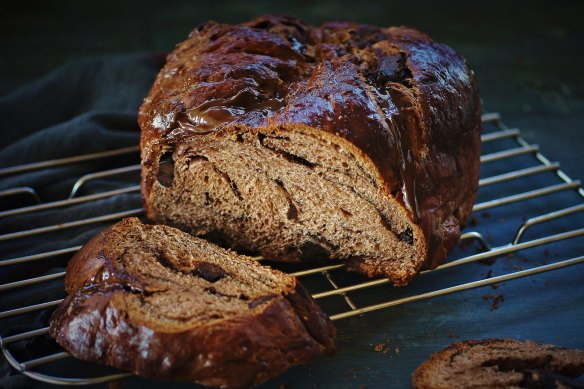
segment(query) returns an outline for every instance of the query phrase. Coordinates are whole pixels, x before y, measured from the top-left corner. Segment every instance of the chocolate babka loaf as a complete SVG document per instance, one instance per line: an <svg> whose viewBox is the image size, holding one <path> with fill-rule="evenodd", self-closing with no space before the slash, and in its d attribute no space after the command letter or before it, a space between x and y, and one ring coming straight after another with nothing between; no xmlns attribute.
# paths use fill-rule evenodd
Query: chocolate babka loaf
<svg viewBox="0 0 584 389"><path fill-rule="evenodd" d="M478 185L480 142L480 102L475 77L465 60L446 45L433 42L428 36L408 27L384 28L348 23L333 22L312 28L297 20L283 17L261 17L238 26L208 22L194 29L188 38L173 50L140 109L142 164L142 190L148 218L160 223L170 224L191 233L220 241L232 248L257 253L274 260L301 261L325 257L346 262L347 268L371 276L387 276L396 284L405 284L424 267L439 265L459 239L460 231L471 211Z"/></svg>
<svg viewBox="0 0 584 389"><path fill-rule="evenodd" d="M241 256L167 226L145 225L134 217L122 221L97 236L84 246L69 263L66 275L65 286L69 295L53 314L50 325L50 335L75 357L124 369L149 378L191 381L215 387L232 388L253 386L281 373L290 367L310 360L322 353L334 351L334 327L299 282L295 278L261 265L250 258Z"/></svg>
<svg viewBox="0 0 584 389"><path fill-rule="evenodd" d="M417 389L468 389L512 388L553 389L584 388L584 382L575 380L584 373L584 350L563 348L529 341L525 342L509 339L488 339L484 340L473 340L456 343L437 353L433 354L431 358L420 365L413 374L413 387Z"/></svg>

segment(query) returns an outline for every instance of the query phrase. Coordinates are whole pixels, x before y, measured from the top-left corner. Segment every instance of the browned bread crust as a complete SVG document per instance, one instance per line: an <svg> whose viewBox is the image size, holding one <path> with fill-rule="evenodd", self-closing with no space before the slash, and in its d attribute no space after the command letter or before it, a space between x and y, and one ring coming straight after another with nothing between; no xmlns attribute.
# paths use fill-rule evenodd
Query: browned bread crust
<svg viewBox="0 0 584 389"><path fill-rule="evenodd" d="M439 265L456 242L472 208L478 186L480 143L480 103L476 78L464 59L450 48L413 29L402 27L382 28L334 21L314 28L295 19L264 16L238 26L208 22L198 27L169 55L140 111L142 162L142 192L148 217L159 222L171 224L197 235L219 236L232 247L259 253L272 259L297 260L319 254L346 261L349 268L371 276L388 276L397 284L407 283L421 268Z"/></svg>
<svg viewBox="0 0 584 389"><path fill-rule="evenodd" d="M511 339L488 339L484 340L472 340L455 343L440 352L432 354L431 358L420 365L413 374L413 385L415 389L504 388L584 388L584 384L573 380L584 373L584 350L563 348L551 345L537 343L530 341L524 342Z"/></svg>
<svg viewBox="0 0 584 389"><path fill-rule="evenodd" d="M188 381L224 388L248 387L266 381L293 366L310 360L322 353L334 351L334 327L298 281L293 277L260 265L252 259L235 254L170 227L145 225L134 217L122 221L101 233L85 245L70 261L66 277L66 289L69 295L53 314L50 325L50 335L76 358L109 365L150 378Z"/></svg>

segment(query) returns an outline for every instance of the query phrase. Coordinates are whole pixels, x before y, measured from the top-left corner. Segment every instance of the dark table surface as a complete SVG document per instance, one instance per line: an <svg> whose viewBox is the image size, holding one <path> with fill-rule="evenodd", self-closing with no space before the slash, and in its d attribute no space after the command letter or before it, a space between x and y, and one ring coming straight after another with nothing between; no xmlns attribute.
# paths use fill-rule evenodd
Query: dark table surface
<svg viewBox="0 0 584 389"><path fill-rule="evenodd" d="M581 19L584 9L584 2L557 0L553 2L463 2L401 1L383 2L379 1L211 2L181 1L177 2L144 0L139 2L89 2L67 1L43 2L14 2L0 11L0 95L8 94L68 61L113 54L147 51L167 51L184 38L194 26L209 19L227 22L240 22L264 13L293 15L315 24L331 19L338 19L382 25L410 25L428 33L436 40L448 44L466 57L477 74L485 107L489 111L498 111L509 126L521 128L527 141L539 144L543 153L552 160L561 162L563 170L574 179L584 178L582 150L584 139L584 32ZM311 387L408 387L413 368L433 352L459 339L498 337L532 339L568 346L584 347L584 291L581 266L576 270L562 270L527 280L513 281L505 291L505 299L495 311L482 297L492 290L480 289L405 305L338 322L338 352L334 357L321 359L307 366L295 368L270 386L285 384L292 388ZM505 220L494 215L484 222L484 228L505 228L495 223ZM490 268L476 264L474 270L479 280ZM138 387L145 382L135 379L126 385Z"/></svg>

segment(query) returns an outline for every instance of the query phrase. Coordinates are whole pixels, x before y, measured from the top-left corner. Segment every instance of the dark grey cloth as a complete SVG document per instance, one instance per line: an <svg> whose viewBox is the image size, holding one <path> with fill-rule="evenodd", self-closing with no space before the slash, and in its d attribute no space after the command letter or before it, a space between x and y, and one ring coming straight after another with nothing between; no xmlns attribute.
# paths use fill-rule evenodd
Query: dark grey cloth
<svg viewBox="0 0 584 389"><path fill-rule="evenodd" d="M0 99L0 168L16 165L120 148L139 144L139 129L137 123L137 111L164 59L164 55L147 53L85 60L63 66L36 82ZM76 180L83 174L119 166L120 162L128 164L139 163L138 152L114 159L118 165L112 166L108 160L80 163L10 175L0 176L0 190L25 186L34 188L43 202L65 199ZM141 207L139 192L132 193L74 206L0 218L0 235L17 231L117 212ZM101 223L54 233L47 233L25 238L0 242L0 259L14 258L82 244L105 225ZM0 311L64 297L62 281L41 283L33 288L18 288L1 295ZM30 262L22 265L0 267L0 284L65 270L67 255L50 259ZM5 336L46 326L49 318L45 312L0 321L0 335ZM29 379L14 372L2 357L0 368L0 387L23 387L32 385ZM94 180L84 188L83 195L128 186L128 180ZM29 353L31 343L21 342L11 347L21 361L38 357ZM33 340L35 349L54 348L49 340L41 337ZM0 210L9 208L11 198L0 198Z"/></svg>

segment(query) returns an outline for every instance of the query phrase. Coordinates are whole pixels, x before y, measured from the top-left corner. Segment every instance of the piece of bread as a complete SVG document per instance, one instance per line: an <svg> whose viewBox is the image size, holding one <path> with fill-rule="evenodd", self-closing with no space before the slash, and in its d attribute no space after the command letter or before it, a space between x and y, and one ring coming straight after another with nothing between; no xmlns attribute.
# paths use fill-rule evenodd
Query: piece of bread
<svg viewBox="0 0 584 389"><path fill-rule="evenodd" d="M53 314L50 325L50 335L76 358L109 365L150 378L189 381L222 388L248 387L266 381L293 366L310 360L322 353L333 351L335 329L301 284L293 277L260 265L250 258L241 256L167 226L145 225L134 217L122 221L96 236L75 255L68 265L65 286L69 295Z"/></svg>
<svg viewBox="0 0 584 389"><path fill-rule="evenodd" d="M428 36L409 28L381 28L349 23L332 22L312 28L297 20L280 17L261 17L239 26L209 22L198 27L171 53L140 110L142 162L142 190L147 216L156 222L173 225L193 234L213 239L238 250L257 253L274 260L310 260L319 257L343 260L349 269L371 276L387 276L396 284L405 284L424 267L438 266L459 239L460 231L471 211L478 185L480 144L480 102L475 77L464 59L447 46L433 42Z"/></svg>
<svg viewBox="0 0 584 389"><path fill-rule="evenodd" d="M562 348L551 345L537 343L530 341L524 342L511 339L489 339L485 340L472 340L455 343L443 350L432 355L430 359L421 364L414 373L412 383L415 389L504 388L584 388L584 383L572 380L584 374L584 350Z"/></svg>

